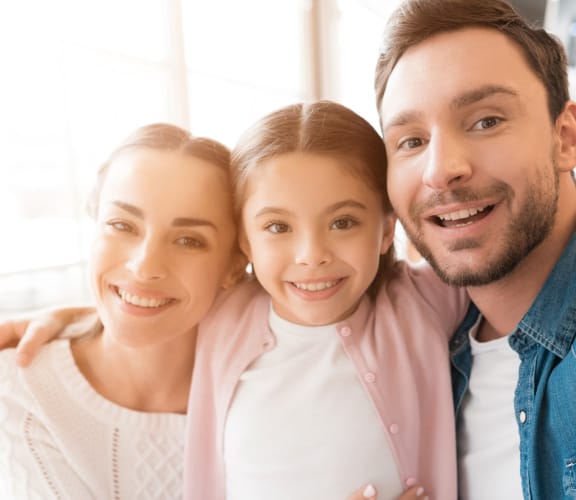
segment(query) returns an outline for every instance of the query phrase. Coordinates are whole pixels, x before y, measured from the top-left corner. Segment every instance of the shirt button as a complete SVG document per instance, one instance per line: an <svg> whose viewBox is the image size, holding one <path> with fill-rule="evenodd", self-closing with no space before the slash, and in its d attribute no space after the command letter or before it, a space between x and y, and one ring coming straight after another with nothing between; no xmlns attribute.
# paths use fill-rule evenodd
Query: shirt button
<svg viewBox="0 0 576 500"><path fill-rule="evenodd" d="M344 326L340 328L340 332L341 336L346 337L347 337L352 333L351 328L347 326Z"/></svg>
<svg viewBox="0 0 576 500"><path fill-rule="evenodd" d="M399 426L396 424L391 424L389 428L391 434L397 434L399 431Z"/></svg>
<svg viewBox="0 0 576 500"><path fill-rule="evenodd" d="M519 414L519 419L521 423L525 423L527 419L527 415L525 411L523 409Z"/></svg>
<svg viewBox="0 0 576 500"><path fill-rule="evenodd" d="M375 382L376 378L375 374L371 372L367 372L364 376L364 380L369 383L371 383Z"/></svg>
<svg viewBox="0 0 576 500"><path fill-rule="evenodd" d="M409 487L414 486L416 483L416 479L413 477L409 477L405 482L406 486Z"/></svg>

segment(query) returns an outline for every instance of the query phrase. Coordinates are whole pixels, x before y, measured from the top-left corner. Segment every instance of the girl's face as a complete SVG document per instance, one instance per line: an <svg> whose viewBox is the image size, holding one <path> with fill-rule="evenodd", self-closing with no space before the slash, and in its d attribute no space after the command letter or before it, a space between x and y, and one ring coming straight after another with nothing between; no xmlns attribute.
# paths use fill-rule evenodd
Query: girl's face
<svg viewBox="0 0 576 500"><path fill-rule="evenodd" d="M178 153L145 149L124 152L110 165L100 193L96 232L91 261L91 280L104 330L122 343L136 347L161 343L189 333L207 312L228 272L236 233L233 222L230 192L224 171L208 162Z"/></svg>
<svg viewBox="0 0 576 500"><path fill-rule="evenodd" d="M377 273L380 255L386 252L392 243L394 219L384 215L381 196L346 168L346 160L308 153L291 153L275 157L262 163L249 183L242 215L243 231L241 242L244 251L252 262L257 279L271 296L274 309L282 317L293 322L306 325L323 325L337 322L352 314Z"/></svg>

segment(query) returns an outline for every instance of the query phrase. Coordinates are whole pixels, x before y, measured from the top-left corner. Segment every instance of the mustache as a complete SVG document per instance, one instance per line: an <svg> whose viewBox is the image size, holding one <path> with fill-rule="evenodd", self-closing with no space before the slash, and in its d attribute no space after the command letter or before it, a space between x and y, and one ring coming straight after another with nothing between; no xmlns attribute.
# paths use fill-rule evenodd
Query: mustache
<svg viewBox="0 0 576 500"><path fill-rule="evenodd" d="M410 216L414 218L418 217L421 213L441 207L448 204L477 202L488 199L506 197L511 196L510 187L501 181L486 188L473 190L468 187L463 187L448 191L436 192L432 193L424 200L414 204L410 211Z"/></svg>

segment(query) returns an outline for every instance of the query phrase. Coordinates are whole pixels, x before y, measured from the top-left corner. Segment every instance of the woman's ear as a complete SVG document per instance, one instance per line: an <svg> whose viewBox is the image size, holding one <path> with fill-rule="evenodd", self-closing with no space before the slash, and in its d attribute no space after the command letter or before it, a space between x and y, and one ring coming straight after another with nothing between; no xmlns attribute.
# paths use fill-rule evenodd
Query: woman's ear
<svg viewBox="0 0 576 500"><path fill-rule="evenodd" d="M565 172L572 170L576 165L576 102L569 101L562 112L556 120L555 128L558 142L556 153L556 163L559 170Z"/></svg>
<svg viewBox="0 0 576 500"><path fill-rule="evenodd" d="M381 243L380 254L383 255L387 253L392 245L394 240L396 220L396 216L392 214L388 214L385 218Z"/></svg>

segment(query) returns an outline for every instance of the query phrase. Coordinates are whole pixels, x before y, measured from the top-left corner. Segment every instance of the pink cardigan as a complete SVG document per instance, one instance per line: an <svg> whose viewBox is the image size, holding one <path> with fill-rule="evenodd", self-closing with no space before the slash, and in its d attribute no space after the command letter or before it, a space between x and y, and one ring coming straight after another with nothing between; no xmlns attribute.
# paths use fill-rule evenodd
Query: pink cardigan
<svg viewBox="0 0 576 500"><path fill-rule="evenodd" d="M446 500L457 499L455 429L448 352L448 339L463 318L468 302L465 291L446 287L428 266L411 267L400 262L398 276L383 286L375 300L364 297L353 315L337 325L343 347L355 366L360 380L378 412L392 448L403 483L409 486L416 481L424 486L431 498ZM225 470L223 456L223 441L225 421L239 377L252 361L276 344L268 325L270 298L253 280L219 296L208 318L201 323L188 411L184 477L184 500L225 500Z"/></svg>

